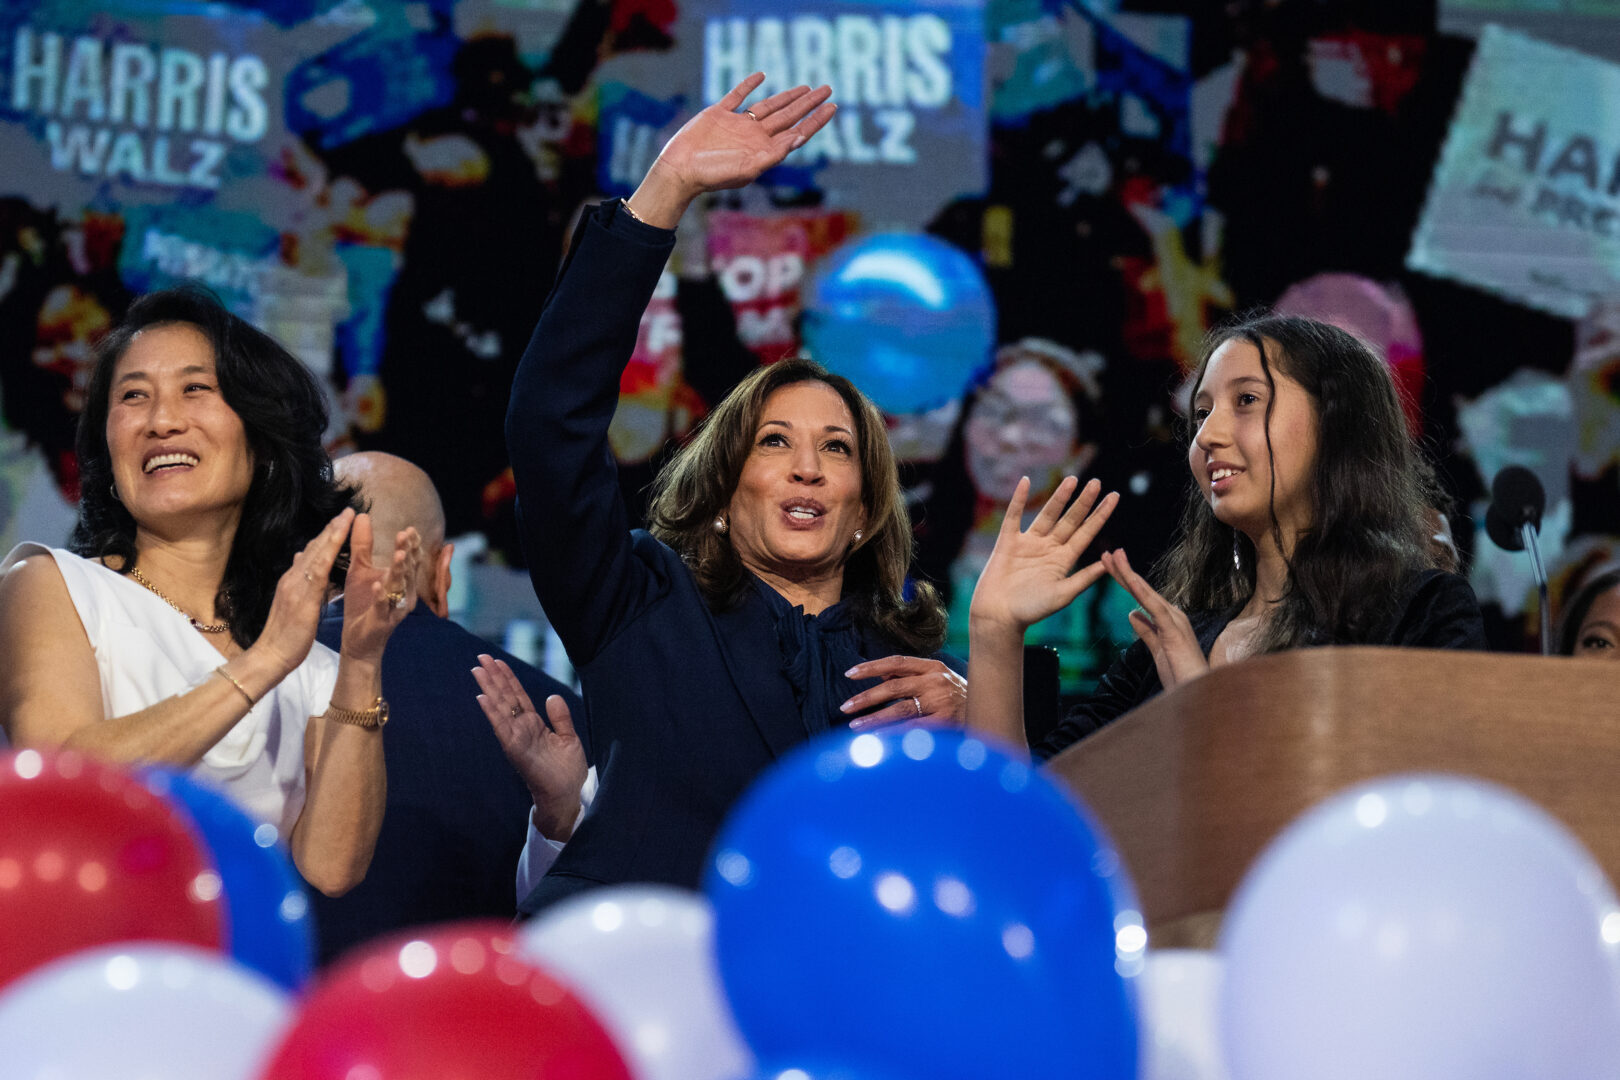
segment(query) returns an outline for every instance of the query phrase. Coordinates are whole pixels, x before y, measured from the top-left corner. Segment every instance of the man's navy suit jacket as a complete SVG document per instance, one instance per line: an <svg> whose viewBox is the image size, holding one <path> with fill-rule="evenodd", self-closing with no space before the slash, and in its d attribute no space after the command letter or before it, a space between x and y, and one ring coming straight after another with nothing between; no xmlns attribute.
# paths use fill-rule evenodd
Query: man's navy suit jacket
<svg viewBox="0 0 1620 1080"><path fill-rule="evenodd" d="M583 721L580 699L559 682L435 613L420 601L390 637L383 659L382 683L391 716L382 733L387 773L387 806L374 857L364 882L337 900L312 893L322 962L363 940L418 924L475 917L511 917L516 910L515 870L527 833L530 793L508 762L475 698L478 688L470 672L482 652L503 659L512 667L538 709L548 694L563 694L576 718ZM317 638L336 651L341 639L342 613L340 600L324 611Z"/></svg>

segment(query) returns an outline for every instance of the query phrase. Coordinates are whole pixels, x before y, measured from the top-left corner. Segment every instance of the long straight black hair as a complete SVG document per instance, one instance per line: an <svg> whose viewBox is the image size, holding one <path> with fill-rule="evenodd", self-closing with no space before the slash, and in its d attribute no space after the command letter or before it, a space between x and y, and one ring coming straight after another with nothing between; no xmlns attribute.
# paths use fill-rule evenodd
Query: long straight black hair
<svg viewBox="0 0 1620 1080"><path fill-rule="evenodd" d="M294 555L345 507L363 508L354 489L336 483L322 439L328 416L323 395L310 370L268 335L226 310L213 294L201 286L185 285L141 297L99 346L76 436L82 493L71 549L80 556L119 559L118 571L127 572L135 563L136 522L113 492L113 473L107 431L113 375L119 360L141 330L164 325L189 325L203 334L213 349L220 390L227 405L242 419L253 461L253 476L214 607L230 622L232 638L245 649L263 630L279 577L291 566ZM341 585L346 559L341 557L332 572L334 584Z"/></svg>
<svg viewBox="0 0 1620 1080"><path fill-rule="evenodd" d="M1273 484L1272 532L1280 550L1287 551L1275 512L1275 463L1270 424L1275 396L1275 371L1291 378L1305 390L1316 412L1317 447L1310 487L1310 524L1287 554L1288 576L1283 595L1261 632L1256 651L1267 652L1303 645L1360 643L1373 640L1398 617L1405 581L1413 571L1434 566L1422 526L1428 501L1421 453L1408 431L1397 388L1384 362L1356 337L1328 324L1299 317L1264 315L1216 329L1207 340L1191 389L1195 399L1213 353L1227 342L1243 339L1258 349L1262 370L1271 390L1266 407L1266 442ZM1189 611L1224 611L1246 604L1255 589L1255 547L1247 536L1218 520L1195 481L1189 488L1178 539L1158 567L1166 598ZM1189 417L1183 433L1189 447L1196 434L1196 422Z"/></svg>

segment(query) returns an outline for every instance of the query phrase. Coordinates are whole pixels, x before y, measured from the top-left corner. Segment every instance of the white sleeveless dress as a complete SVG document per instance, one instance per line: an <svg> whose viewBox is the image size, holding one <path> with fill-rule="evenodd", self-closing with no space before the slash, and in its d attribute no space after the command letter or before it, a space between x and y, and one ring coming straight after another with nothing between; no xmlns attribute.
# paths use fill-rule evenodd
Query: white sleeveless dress
<svg viewBox="0 0 1620 1080"><path fill-rule="evenodd" d="M110 718L136 712L192 689L226 659L184 616L136 581L67 551L26 542L15 547L0 564L1 574L26 557L47 553L55 560L93 649L99 672L104 713ZM254 819L277 827L285 841L298 818L305 800L304 738L308 717L325 712L335 685L338 655L316 641L304 663L268 693L193 768L192 775L220 789Z"/></svg>

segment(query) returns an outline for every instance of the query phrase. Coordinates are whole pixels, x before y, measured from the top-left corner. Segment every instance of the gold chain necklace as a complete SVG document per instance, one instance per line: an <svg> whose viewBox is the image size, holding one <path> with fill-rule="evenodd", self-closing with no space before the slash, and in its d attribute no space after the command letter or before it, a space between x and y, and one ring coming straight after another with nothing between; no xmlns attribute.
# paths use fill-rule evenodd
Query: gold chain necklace
<svg viewBox="0 0 1620 1080"><path fill-rule="evenodd" d="M131 566L129 572L136 582L148 589L176 611L185 616L193 627L202 633L227 633L231 628L229 621L210 624L202 623L183 609L165 594L139 571L138 567Z"/></svg>

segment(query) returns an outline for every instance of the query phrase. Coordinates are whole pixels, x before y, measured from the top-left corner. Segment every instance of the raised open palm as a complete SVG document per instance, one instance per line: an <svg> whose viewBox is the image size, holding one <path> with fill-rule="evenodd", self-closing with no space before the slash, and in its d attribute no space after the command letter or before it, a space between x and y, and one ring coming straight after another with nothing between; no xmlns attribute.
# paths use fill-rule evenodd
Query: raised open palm
<svg viewBox="0 0 1620 1080"><path fill-rule="evenodd" d="M1031 481L1026 477L1020 481L1009 503L993 551L977 583L972 600L971 618L1023 629L1063 609L1106 572L1100 562L1075 570L1077 562L1117 505L1117 492L1100 498L1101 484L1095 479L1088 483L1071 505L1064 509L1079 482L1073 476L1065 478L1027 529L1020 527Z"/></svg>
<svg viewBox="0 0 1620 1080"><path fill-rule="evenodd" d="M782 160L826 124L837 107L827 103L832 91L826 86L815 89L803 85L776 93L740 112L747 98L766 78L759 72L743 80L720 100L695 115L666 144L651 170L661 172L690 194L743 187Z"/></svg>

